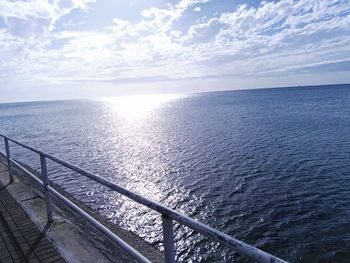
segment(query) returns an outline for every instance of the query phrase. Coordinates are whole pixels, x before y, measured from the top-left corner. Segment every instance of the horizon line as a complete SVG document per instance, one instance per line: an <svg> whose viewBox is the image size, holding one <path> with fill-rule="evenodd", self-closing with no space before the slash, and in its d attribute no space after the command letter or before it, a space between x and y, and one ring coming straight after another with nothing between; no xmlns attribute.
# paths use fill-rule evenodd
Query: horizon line
<svg viewBox="0 0 350 263"><path fill-rule="evenodd" d="M175 92L153 93L149 93L131 94L127 94L112 96L104 96L93 98L84 97L78 98L51 99L47 100L48 99L29 100L17 101L0 101L0 105L3 104L29 103L42 102L48 102L71 101L83 101L96 100L104 98L122 97L133 96L148 96L155 95L178 94L198 94L207 93L226 92L230 92L250 90L256 90L275 89L298 88L311 88L315 87L336 86L343 86L350 85L350 83L333 83L335 84L304 85L282 86L263 87L259 88L253 87L255 88L246 88L230 89L226 89L211 91L189 92Z"/></svg>

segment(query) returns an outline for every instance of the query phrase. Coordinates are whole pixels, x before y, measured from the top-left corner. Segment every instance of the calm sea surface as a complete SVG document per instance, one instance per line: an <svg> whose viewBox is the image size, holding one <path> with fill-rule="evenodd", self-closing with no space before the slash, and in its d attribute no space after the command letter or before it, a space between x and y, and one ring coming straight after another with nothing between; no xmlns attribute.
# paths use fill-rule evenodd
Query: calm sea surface
<svg viewBox="0 0 350 263"><path fill-rule="evenodd" d="M233 236L291 262L350 262L350 85L306 88L290 88L208 93L190 95L160 95L118 98L92 101L67 101L0 104L0 132L83 167L127 188L193 217ZM161 228L159 215L135 204L81 176L49 162L49 178L109 219L160 247ZM181 226L176 228L178 259L183 262L251 262ZM27 151L11 145L14 157L38 168L39 158Z"/></svg>

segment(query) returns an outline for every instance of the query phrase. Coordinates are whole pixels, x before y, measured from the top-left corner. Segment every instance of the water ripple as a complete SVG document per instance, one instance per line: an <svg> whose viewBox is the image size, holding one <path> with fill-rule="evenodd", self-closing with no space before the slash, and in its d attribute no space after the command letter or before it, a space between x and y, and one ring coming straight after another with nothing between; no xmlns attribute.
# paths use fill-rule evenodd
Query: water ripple
<svg viewBox="0 0 350 263"><path fill-rule="evenodd" d="M349 178L350 148L350 87L329 87L308 89L281 89L200 94L184 97L147 97L128 100L43 102L0 105L0 126L1 132L81 166L131 190L153 199L236 237L292 262L347 262L350 257L350 182ZM137 234L162 249L161 221L159 215L91 181L52 162L48 162L50 179L59 184L76 198L81 200L113 222ZM244 258L216 243L210 242L205 238L184 227L176 225L176 240L178 260L182 262L249 262ZM39 157L12 145L14 157L39 169Z"/></svg>

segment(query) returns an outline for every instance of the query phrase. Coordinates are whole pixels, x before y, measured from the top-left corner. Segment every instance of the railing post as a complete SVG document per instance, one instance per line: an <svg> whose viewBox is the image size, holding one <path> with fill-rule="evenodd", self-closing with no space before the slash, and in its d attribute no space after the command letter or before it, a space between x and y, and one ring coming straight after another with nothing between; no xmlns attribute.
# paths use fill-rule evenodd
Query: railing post
<svg viewBox="0 0 350 263"><path fill-rule="evenodd" d="M6 156L8 165L8 169L10 180L10 182L13 182L14 181L12 167L10 159L11 158L9 144L8 138L4 137L5 146L6 152Z"/></svg>
<svg viewBox="0 0 350 263"><path fill-rule="evenodd" d="M163 236L164 246L164 257L165 263L175 263L175 253L174 244L175 240L174 239L173 220L172 220L168 217L166 215L162 215Z"/></svg>
<svg viewBox="0 0 350 263"><path fill-rule="evenodd" d="M48 184L48 180L47 169L46 158L44 155L40 154L41 169L43 184L43 190L46 204L47 214L47 218L48 222L52 222L53 221L52 214L52 209L49 191L48 190L47 188Z"/></svg>

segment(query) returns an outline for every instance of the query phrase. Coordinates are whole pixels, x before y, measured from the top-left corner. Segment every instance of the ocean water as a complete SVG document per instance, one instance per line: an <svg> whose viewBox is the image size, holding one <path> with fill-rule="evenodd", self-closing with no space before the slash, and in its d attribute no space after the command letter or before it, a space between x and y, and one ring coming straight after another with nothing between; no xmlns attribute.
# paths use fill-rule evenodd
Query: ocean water
<svg viewBox="0 0 350 263"><path fill-rule="evenodd" d="M350 262L350 85L271 89L207 93L187 95L158 95L112 98L93 101L61 101L0 104L0 132L30 145L41 149L89 170L129 189L177 210L235 237L291 262ZM137 234L161 248L161 222L158 214L141 207L79 175L49 162L49 178L113 222ZM245 258L182 227L176 226L176 241L178 260L182 262L251 262ZM11 144L14 157L39 169L38 156Z"/></svg>

